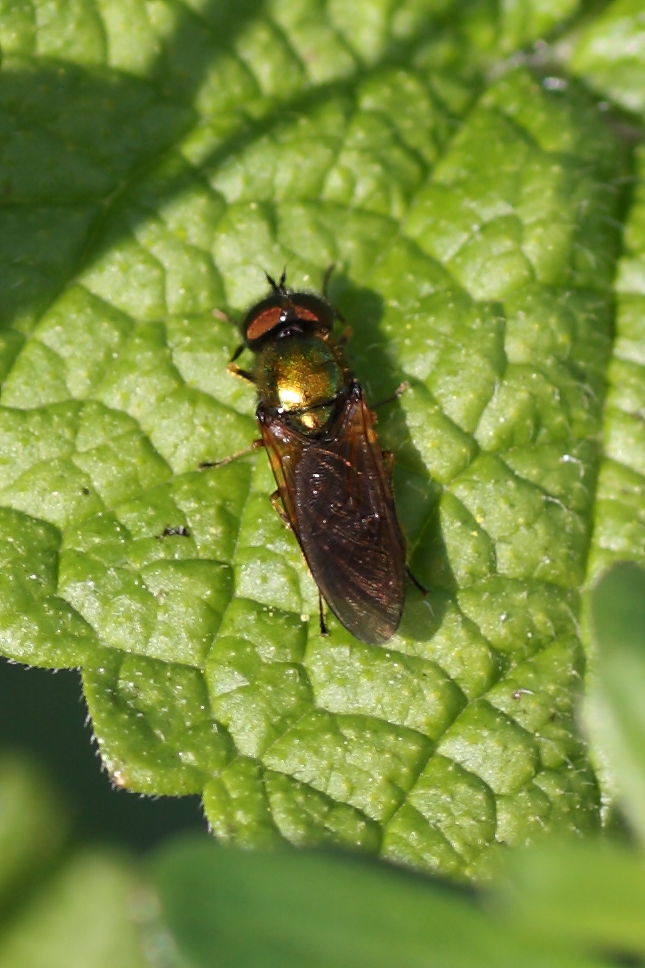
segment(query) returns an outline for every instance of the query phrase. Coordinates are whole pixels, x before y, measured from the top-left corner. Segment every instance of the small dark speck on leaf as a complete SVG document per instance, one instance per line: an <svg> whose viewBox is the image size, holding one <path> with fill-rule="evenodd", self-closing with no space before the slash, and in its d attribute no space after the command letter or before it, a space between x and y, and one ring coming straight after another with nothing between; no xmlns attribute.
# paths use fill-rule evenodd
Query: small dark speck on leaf
<svg viewBox="0 0 645 968"><path fill-rule="evenodd" d="M191 534L188 528L184 526L178 526L174 527L167 527L159 534L155 536L159 539L171 536L190 537Z"/></svg>

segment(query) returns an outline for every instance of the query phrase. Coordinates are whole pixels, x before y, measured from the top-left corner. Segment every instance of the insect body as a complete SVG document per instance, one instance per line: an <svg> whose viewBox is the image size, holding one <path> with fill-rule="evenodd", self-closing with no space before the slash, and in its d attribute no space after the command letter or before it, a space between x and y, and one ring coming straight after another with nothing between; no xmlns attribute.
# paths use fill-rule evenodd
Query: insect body
<svg viewBox="0 0 645 968"><path fill-rule="evenodd" d="M235 354L234 360L245 346L256 354L252 373L230 364L232 370L256 384L259 400L256 413L276 481L284 516L295 533L322 596L343 625L357 638L376 645L389 639L399 626L405 594L405 544L395 513L391 484L391 458L380 450L374 427L374 417L365 402L361 386L352 376L342 354L341 344L331 336L334 312L327 300L309 293L287 290L284 273L277 284L268 276L273 291L248 311L242 325L244 343Z"/></svg>

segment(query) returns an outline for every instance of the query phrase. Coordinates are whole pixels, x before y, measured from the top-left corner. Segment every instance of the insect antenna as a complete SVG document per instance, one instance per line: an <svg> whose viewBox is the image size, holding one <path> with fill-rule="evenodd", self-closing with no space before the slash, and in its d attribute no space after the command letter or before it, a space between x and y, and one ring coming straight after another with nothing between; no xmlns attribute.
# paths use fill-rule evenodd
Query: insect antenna
<svg viewBox="0 0 645 968"><path fill-rule="evenodd" d="M271 275L265 271L266 278L275 293L284 296L287 294L286 285L286 266L285 266L277 283Z"/></svg>

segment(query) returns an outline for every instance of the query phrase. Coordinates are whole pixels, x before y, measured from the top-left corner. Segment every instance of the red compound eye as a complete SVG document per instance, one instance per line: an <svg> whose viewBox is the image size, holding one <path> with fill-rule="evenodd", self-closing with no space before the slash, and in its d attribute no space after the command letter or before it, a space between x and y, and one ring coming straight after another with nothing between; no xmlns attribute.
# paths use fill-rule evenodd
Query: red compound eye
<svg viewBox="0 0 645 968"><path fill-rule="evenodd" d="M298 319L310 321L319 322L321 318L313 310L299 303L294 302L294 308L297 315Z"/></svg>
<svg viewBox="0 0 645 968"><path fill-rule="evenodd" d="M283 311L280 305L274 305L263 308L256 312L252 311L249 314L248 320L245 327L245 335L247 340L252 341L258 340L275 327L280 321Z"/></svg>
<svg viewBox="0 0 645 968"><path fill-rule="evenodd" d="M327 302L318 297L308 293L292 293L291 298L294 309L298 319L311 322L318 324L317 328L327 330L331 329L333 321L333 310Z"/></svg>

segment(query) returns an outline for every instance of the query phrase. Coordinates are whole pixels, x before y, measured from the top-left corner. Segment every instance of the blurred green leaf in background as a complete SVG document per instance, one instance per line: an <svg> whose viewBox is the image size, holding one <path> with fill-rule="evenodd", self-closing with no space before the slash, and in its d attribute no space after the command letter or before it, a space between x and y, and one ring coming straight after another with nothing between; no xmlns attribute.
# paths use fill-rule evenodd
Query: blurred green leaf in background
<svg viewBox="0 0 645 968"><path fill-rule="evenodd" d="M211 915L222 885L237 883L236 905L267 904L257 921L261 946L292 894L269 896L280 865L297 881L299 858L249 857L205 843L167 849L141 874L136 861L91 842L111 837L140 848L200 822L197 795L218 840L257 849L285 845L355 849L451 880L514 885L485 895L462 894L352 859L347 884L357 884L356 936L365 938L352 957L313 941L320 964L423 963L430 944L445 965L472 935L471 960L520 963L604 964L645 954L630 904L642 889L642 863L629 837L644 838L642 573L624 565L584 596L612 563L644 561L645 361L644 20L640 0L532 2L245 0L66 0L0 0L0 559L0 648L7 659L42 671L0 667L1 740L8 746L37 748L68 802L62 808L39 772L12 753L0 780L0 819L8 831L0 882L8 884L0 965L144 963L208 964L212 935L184 950L182 918ZM354 330L347 354L371 401L387 398L404 378L411 390L379 413L379 439L395 456L395 492L412 570L430 593L410 590L401 628L385 649L359 643L332 619L326 640L319 635L315 588L293 538L270 508L271 475L263 453L203 472L198 465L242 450L256 435L253 391L225 371L239 338L230 322L265 293L264 272L287 270L291 285L316 291L329 264L336 263L330 296ZM588 871L607 863L606 884L623 884L628 901L585 934L584 911L599 908ZM110 792L83 730L75 674L46 675L54 669L81 669L84 698L103 763L118 790L194 799L152 802ZM580 854L526 855L510 851L551 835L578 837ZM538 889L556 883L581 899L566 929ZM305 857L310 883L342 882L342 861ZM99 925L99 941L88 932L65 952L66 918ZM410 898L409 922L399 921L387 897L390 877ZM231 930L230 964L259 964ZM405 937L410 949L388 959L385 935ZM280 927L275 936L302 964L304 949ZM596 845L604 822L620 832L622 845ZM520 897L529 913L509 928L508 913ZM421 921L424 905L436 904L434 933ZM509 852L521 874L495 874ZM278 944L261 964L290 963ZM578 706L588 668L591 682L581 718ZM43 924L44 948L24 948ZM174 897L185 873L189 902Z"/></svg>

